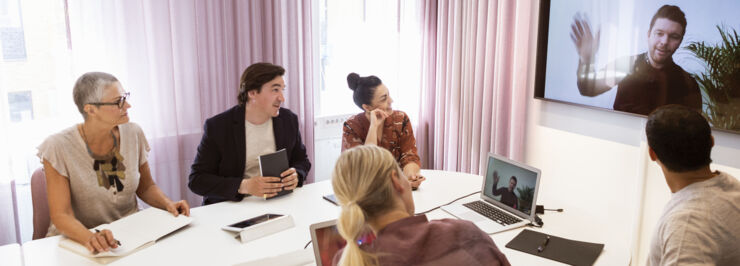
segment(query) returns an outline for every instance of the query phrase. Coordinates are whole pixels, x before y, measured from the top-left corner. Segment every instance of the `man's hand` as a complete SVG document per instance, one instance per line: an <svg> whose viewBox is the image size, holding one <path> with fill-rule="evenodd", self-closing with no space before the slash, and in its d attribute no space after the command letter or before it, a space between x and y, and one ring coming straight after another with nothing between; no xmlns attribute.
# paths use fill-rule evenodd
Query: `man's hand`
<svg viewBox="0 0 740 266"><path fill-rule="evenodd" d="M298 175L295 169L296 168L292 168L292 167L282 173L281 174L282 180L283 190L292 190L296 188L298 184Z"/></svg>
<svg viewBox="0 0 740 266"><path fill-rule="evenodd" d="M279 177L270 177L257 176L242 180L240 187L238 192L242 194L249 194L255 196L268 198L276 196L278 192L283 191L283 183L279 182L281 181Z"/></svg>
<svg viewBox="0 0 740 266"><path fill-rule="evenodd" d="M595 37L592 33L591 27L587 17L578 12L574 17L574 21L571 26L572 30L570 36L577 50L581 63L589 64L598 50L600 37L600 29L597 31Z"/></svg>

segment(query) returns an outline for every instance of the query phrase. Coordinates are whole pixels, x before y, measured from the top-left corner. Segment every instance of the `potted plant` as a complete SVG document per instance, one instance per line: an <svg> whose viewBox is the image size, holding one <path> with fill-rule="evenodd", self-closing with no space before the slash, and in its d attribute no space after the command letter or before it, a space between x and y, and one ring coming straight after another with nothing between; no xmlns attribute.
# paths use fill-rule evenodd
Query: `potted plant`
<svg viewBox="0 0 740 266"><path fill-rule="evenodd" d="M731 28L727 29L718 25L717 28L722 38L722 42L713 45L709 45L704 42L691 42L686 48L705 63L705 73L690 74L697 82L704 95L706 105L702 110L707 118L714 127L731 130L740 130L740 38L735 30Z"/></svg>
<svg viewBox="0 0 740 266"><path fill-rule="evenodd" d="M534 197L534 188L526 186L526 187L516 189L519 195L518 194L519 204L519 210L525 213L529 213L531 210L532 201Z"/></svg>

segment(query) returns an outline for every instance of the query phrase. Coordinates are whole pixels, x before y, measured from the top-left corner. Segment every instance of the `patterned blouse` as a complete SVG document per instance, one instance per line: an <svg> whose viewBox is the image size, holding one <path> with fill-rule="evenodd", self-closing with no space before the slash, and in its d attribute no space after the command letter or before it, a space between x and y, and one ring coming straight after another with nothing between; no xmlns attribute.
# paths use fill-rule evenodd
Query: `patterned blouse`
<svg viewBox="0 0 740 266"><path fill-rule="evenodd" d="M385 148L390 151L402 168L409 163L415 163L421 167L421 161L417 151L414 134L409 118L404 112L400 111L394 110L392 114L384 120L382 137L378 146ZM349 118L344 124L343 128L342 151L359 145L363 145L367 136L370 122L363 112Z"/></svg>

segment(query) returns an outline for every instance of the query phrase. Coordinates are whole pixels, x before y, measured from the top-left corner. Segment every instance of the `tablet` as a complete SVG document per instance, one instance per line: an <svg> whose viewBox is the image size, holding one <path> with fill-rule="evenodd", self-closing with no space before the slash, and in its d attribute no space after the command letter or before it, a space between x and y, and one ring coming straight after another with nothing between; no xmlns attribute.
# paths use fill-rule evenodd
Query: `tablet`
<svg viewBox="0 0 740 266"><path fill-rule="evenodd" d="M328 195L324 195L323 198L324 199L332 203L337 206L341 206L340 205L337 200L334 194L330 194Z"/></svg>
<svg viewBox="0 0 740 266"><path fill-rule="evenodd" d="M252 226L269 221L278 219L285 216L280 214L264 214L259 216L250 218L245 220L241 221L222 227L222 229L230 231L239 232L251 226Z"/></svg>

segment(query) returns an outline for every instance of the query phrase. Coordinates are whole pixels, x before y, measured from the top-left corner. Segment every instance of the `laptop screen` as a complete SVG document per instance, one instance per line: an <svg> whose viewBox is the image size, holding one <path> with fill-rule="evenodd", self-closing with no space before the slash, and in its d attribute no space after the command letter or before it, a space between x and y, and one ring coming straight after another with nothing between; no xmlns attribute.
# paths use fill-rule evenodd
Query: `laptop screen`
<svg viewBox="0 0 740 266"><path fill-rule="evenodd" d="M484 196L491 200L499 202L498 206L502 206L506 209L522 216L526 217L534 215L534 211L539 171L535 169L496 155L488 155L488 162L483 191Z"/></svg>
<svg viewBox="0 0 740 266"><path fill-rule="evenodd" d="M317 265L331 265L335 254L346 245L346 241L342 238L337 229L336 224L336 220L323 223L321 224L325 226L317 227L313 226L312 238ZM367 233L360 237L357 243L361 245L365 244L369 244L375 239L375 235L369 229Z"/></svg>

